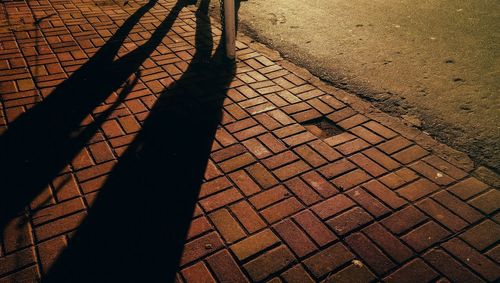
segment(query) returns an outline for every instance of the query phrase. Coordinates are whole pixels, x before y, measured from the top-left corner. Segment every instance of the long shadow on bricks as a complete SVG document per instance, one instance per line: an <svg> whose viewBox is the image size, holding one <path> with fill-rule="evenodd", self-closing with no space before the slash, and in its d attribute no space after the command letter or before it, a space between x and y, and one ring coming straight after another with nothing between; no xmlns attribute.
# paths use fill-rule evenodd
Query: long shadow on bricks
<svg viewBox="0 0 500 283"><path fill-rule="evenodd" d="M46 282L169 282L173 281L181 256L186 236L192 217L217 127L221 121L223 101L230 83L234 77L234 65L225 63L219 59L222 49L220 44L212 57L213 43L209 18L198 11L196 21L195 54L188 68L178 81L161 94L137 137L122 156L100 191L87 217L71 239L68 245L45 278Z"/></svg>
<svg viewBox="0 0 500 283"><path fill-rule="evenodd" d="M115 61L113 61L123 43L132 29L147 12L156 4L157 0L151 0L132 14L106 43L99 50L92 58L62 83L43 100L10 124L7 131L0 138L0 178L1 182L0 201L0 228L2 232L7 222L22 211L66 166L96 133L101 125L124 99L137 81L139 67L154 49L157 42L153 42L139 52L133 52ZM118 91L118 98L106 111L95 117L89 125L81 126L89 114L112 94ZM171 25L176 16L176 12L169 17ZM136 74L135 79L128 81L132 74Z"/></svg>

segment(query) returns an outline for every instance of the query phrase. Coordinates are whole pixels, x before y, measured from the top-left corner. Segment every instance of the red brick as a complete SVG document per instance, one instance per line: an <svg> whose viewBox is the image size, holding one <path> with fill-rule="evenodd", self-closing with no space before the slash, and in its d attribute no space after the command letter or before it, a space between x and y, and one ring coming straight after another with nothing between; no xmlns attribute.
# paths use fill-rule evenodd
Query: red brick
<svg viewBox="0 0 500 283"><path fill-rule="evenodd" d="M123 135L124 134L121 128L118 123L114 120L108 120L103 123L101 127L108 138L111 138Z"/></svg>
<svg viewBox="0 0 500 283"><path fill-rule="evenodd" d="M25 268L16 272L12 273L5 277L1 278L2 283L5 282L38 282L40 279L40 275L38 271L36 266L31 266L26 268Z"/></svg>
<svg viewBox="0 0 500 283"><path fill-rule="evenodd" d="M281 237L285 242L292 250L298 257L303 257L309 254L317 249L313 242L308 238L304 232L298 228L296 224L289 220L285 220L274 225L274 228Z"/></svg>
<svg viewBox="0 0 500 283"><path fill-rule="evenodd" d="M183 266L187 264L203 257L218 250L223 247L223 243L219 236L214 232L212 232L185 244L182 255L180 261L180 266Z"/></svg>
<svg viewBox="0 0 500 283"><path fill-rule="evenodd" d="M81 170L76 173L79 182L83 182L91 179L94 178L108 174L113 168L116 163L115 161L111 161L104 163Z"/></svg>
<svg viewBox="0 0 500 283"><path fill-rule="evenodd" d="M343 195L336 195L320 203L313 206L312 209L317 215L323 219L329 218L330 217L355 205L353 201Z"/></svg>
<svg viewBox="0 0 500 283"><path fill-rule="evenodd" d="M462 239L475 248L481 251L494 244L500 242L500 225L488 219L484 221L467 230L467 231L460 235Z"/></svg>
<svg viewBox="0 0 500 283"><path fill-rule="evenodd" d="M190 226L187 233L187 238L188 240L196 237L208 231L213 230L212 225L210 224L205 216L199 216L201 217L195 218L192 222L191 220Z"/></svg>
<svg viewBox="0 0 500 283"><path fill-rule="evenodd" d="M260 187L255 183L245 171L241 170L230 174L229 176L231 179L242 192L247 196L248 196L252 195L261 191Z"/></svg>
<svg viewBox="0 0 500 283"><path fill-rule="evenodd" d="M219 164L220 167L224 173L226 173L237 170L250 164L255 162L255 160L253 156L252 157L249 153L245 153L227 160Z"/></svg>
<svg viewBox="0 0 500 283"><path fill-rule="evenodd" d="M463 200L469 199L471 197L486 190L488 186L475 178L471 177L456 184L450 187L448 190L449 191L457 196Z"/></svg>
<svg viewBox="0 0 500 283"><path fill-rule="evenodd" d="M430 221L421 226L418 227L401 238L409 245L416 251L420 252L429 247L437 243L449 235L451 234L433 221Z"/></svg>
<svg viewBox="0 0 500 283"><path fill-rule="evenodd" d="M202 198L216 193L224 190L230 187L231 187L231 183L229 181L226 177L221 177L209 181L202 184L200 188L199 197Z"/></svg>
<svg viewBox="0 0 500 283"><path fill-rule="evenodd" d="M384 251L398 263L401 263L405 261L413 255L413 252L404 244L397 238L392 234L386 230L383 226L378 223L375 223L367 227L362 230L371 240L381 247L382 250Z"/></svg>
<svg viewBox="0 0 500 283"><path fill-rule="evenodd" d="M351 108L350 107L346 107L327 116L328 118L334 122L338 122L345 119L350 117L358 113Z"/></svg>
<svg viewBox="0 0 500 283"><path fill-rule="evenodd" d="M52 183L56 197L59 202L72 198L76 197L80 195L76 181L73 174L66 174L58 176L54 179Z"/></svg>
<svg viewBox="0 0 500 283"><path fill-rule="evenodd" d="M216 194L206 198L199 201L200 204L207 212L212 211L223 206L227 205L240 199L243 197L238 191L233 188L232 188Z"/></svg>
<svg viewBox="0 0 500 283"><path fill-rule="evenodd" d="M429 194L438 190L439 190L439 187L433 183L432 183L426 179L420 179L416 181L399 189L397 193L408 200L413 201L414 201L423 197Z"/></svg>
<svg viewBox="0 0 500 283"><path fill-rule="evenodd" d="M423 159L426 162L441 171L445 173L453 178L457 180L459 180L467 176L467 173L440 158L439 158L434 155L431 155Z"/></svg>
<svg viewBox="0 0 500 283"><path fill-rule="evenodd" d="M291 147L296 146L301 144L306 143L312 140L316 139L316 137L310 133L308 132L303 132L283 139L284 143Z"/></svg>
<svg viewBox="0 0 500 283"><path fill-rule="evenodd" d="M236 139L223 128L218 128L216 132L215 139L224 147L226 147L233 144L237 142Z"/></svg>
<svg viewBox="0 0 500 283"><path fill-rule="evenodd" d="M397 209L406 204L406 201L400 197L398 195L378 181L371 181L362 185L363 187L378 198L383 202L393 209Z"/></svg>
<svg viewBox="0 0 500 283"><path fill-rule="evenodd" d="M347 195L353 199L373 216L378 217L383 216L391 211L383 204L364 190L360 187L347 191Z"/></svg>
<svg viewBox="0 0 500 283"><path fill-rule="evenodd" d="M246 118L248 119L241 120L234 123L228 124L230 125L225 126L227 130L231 133L234 133L251 127L255 125L257 125L257 123L254 119L250 118Z"/></svg>
<svg viewBox="0 0 500 283"><path fill-rule="evenodd" d="M326 222L332 229L337 234L342 236L348 234L354 230L360 228L374 219L360 207L355 207L331 219Z"/></svg>
<svg viewBox="0 0 500 283"><path fill-rule="evenodd" d="M220 282L233 282L238 283L249 282L246 278L242 272L240 268L227 250L223 250L207 258L207 261L211 269L214 271L215 275Z"/></svg>
<svg viewBox="0 0 500 283"><path fill-rule="evenodd" d="M371 130L385 138L388 139L395 137L398 134L393 131L381 125L381 124L374 121L370 121L364 124L363 125L363 126Z"/></svg>
<svg viewBox="0 0 500 283"><path fill-rule="evenodd" d="M33 247L18 251L17 252L4 257L0 257L0 276L6 275L8 273L35 263L35 255ZM12 281L15 282L17 281Z"/></svg>
<svg viewBox="0 0 500 283"><path fill-rule="evenodd" d="M417 207L432 217L438 222L452 231L457 232L464 228L469 224L448 210L431 199L427 198L417 203Z"/></svg>
<svg viewBox="0 0 500 283"><path fill-rule="evenodd" d="M290 164L282 167L273 171L274 174L282 181L284 181L293 177L301 174L311 169L309 165L307 165L304 161L300 160Z"/></svg>
<svg viewBox="0 0 500 283"><path fill-rule="evenodd" d="M384 219L381 223L392 232L396 234L400 234L421 223L427 219L424 214L419 211L411 206L409 206L391 215Z"/></svg>
<svg viewBox="0 0 500 283"><path fill-rule="evenodd" d="M424 255L423 258L434 268L454 282L482 282L482 280L466 268L460 264L457 260L454 259L448 254L442 250L438 249L433 249Z"/></svg>
<svg viewBox="0 0 500 283"><path fill-rule="evenodd" d="M314 281L310 276L300 264L298 264L284 272L281 275L286 282L293 283L314 283Z"/></svg>
<svg viewBox="0 0 500 283"><path fill-rule="evenodd" d="M266 129L263 127L259 125L252 127L241 131L234 134L234 137L240 141L242 141L259 135L266 132Z"/></svg>
<svg viewBox="0 0 500 283"><path fill-rule="evenodd" d="M274 245L280 241L271 230L267 229L256 234L246 238L239 242L231 246L231 249L238 259L242 261Z"/></svg>
<svg viewBox="0 0 500 283"><path fill-rule="evenodd" d="M262 192L250 198L249 201L259 210L270 205L286 198L290 196L290 194L286 189L284 186L280 185L270 189Z"/></svg>
<svg viewBox="0 0 500 283"><path fill-rule="evenodd" d="M347 132L345 132L340 134L324 139L324 141L325 143L332 147L345 143L352 140L356 139L356 136L353 135Z"/></svg>
<svg viewBox="0 0 500 283"><path fill-rule="evenodd" d="M496 190L497 189L493 189L489 191L477 197L476 197L468 202L470 204L481 211L486 214L490 214L496 211L500 208L500 191Z"/></svg>
<svg viewBox="0 0 500 283"><path fill-rule="evenodd" d="M417 145L414 145L397 153L392 155L393 158L400 162L404 164L407 164L422 158L430 153L428 153L428 152L421 147Z"/></svg>
<svg viewBox="0 0 500 283"><path fill-rule="evenodd" d="M299 202L298 202L296 198L292 197L284 200L268 208L264 209L260 214L265 218L267 222L271 224L280 220L299 211L299 210L303 209L303 205Z"/></svg>
<svg viewBox="0 0 500 283"><path fill-rule="evenodd" d="M416 259L406 264L384 279L384 282L406 283L419 282L429 282L438 277L437 273L425 263L420 259Z"/></svg>
<svg viewBox="0 0 500 283"><path fill-rule="evenodd" d="M212 160L208 160L207 163L204 174L204 177L203 175L204 180L211 180L222 175L223 175L216 166L214 162Z"/></svg>
<svg viewBox="0 0 500 283"><path fill-rule="evenodd" d="M268 133L269 134L265 134L258 137L258 139L268 147L273 153L277 153L282 151L286 149L286 146L279 140L275 138L272 134Z"/></svg>
<svg viewBox="0 0 500 283"><path fill-rule="evenodd" d="M446 191L442 191L432 196L433 199L439 202L439 203L470 223L475 222L483 217L480 213L467 204L451 194Z"/></svg>
<svg viewBox="0 0 500 283"><path fill-rule="evenodd" d="M38 254L40 258L41 264L41 273L47 274L53 264L64 250L66 248L67 244L66 240L64 236L60 236L41 243L38 246Z"/></svg>
<svg viewBox="0 0 500 283"><path fill-rule="evenodd" d="M261 142L256 139L250 139L243 142L243 143L247 149L259 159L261 159L269 156L272 154Z"/></svg>
<svg viewBox="0 0 500 283"><path fill-rule="evenodd" d="M298 214L294 216L294 219L319 246L322 247L336 240L337 238L315 215L308 210Z"/></svg>
<svg viewBox="0 0 500 283"><path fill-rule="evenodd" d="M287 115L283 112L279 110L274 110L267 113L283 125L288 125L294 123L294 121Z"/></svg>
<svg viewBox="0 0 500 283"><path fill-rule="evenodd" d="M20 216L13 219L3 227L3 233L1 237L3 244L5 253L11 253L26 247L33 243L31 226L28 219L22 216ZM0 252L0 256L2 255Z"/></svg>
<svg viewBox="0 0 500 283"><path fill-rule="evenodd" d="M35 229L35 234L38 241L42 241L46 239L50 238L54 236L69 232L77 228L85 218L86 214L85 212L79 212L79 213L68 216L40 226Z"/></svg>
<svg viewBox="0 0 500 283"><path fill-rule="evenodd" d="M233 205L230 207L233 212L244 227L249 233L253 233L265 227L265 223L252 207L246 201L242 201Z"/></svg>
<svg viewBox="0 0 500 283"><path fill-rule="evenodd" d="M318 167L327 163L327 161L316 152L306 145L304 145L294 149L294 151L298 154L307 162L312 166L314 167Z"/></svg>
<svg viewBox="0 0 500 283"><path fill-rule="evenodd" d="M348 130L352 133L356 135L369 143L373 145L377 144L385 140L381 137L372 132L361 126L359 126Z"/></svg>
<svg viewBox="0 0 500 283"><path fill-rule="evenodd" d="M248 172L257 182L262 188L267 189L277 184L278 182L268 170L263 166L259 163L255 164L246 168Z"/></svg>
<svg viewBox="0 0 500 283"><path fill-rule="evenodd" d="M402 168L394 172L388 174L380 178L378 179L391 189L395 189L401 186L419 178L419 176L411 170L410 170L406 168Z"/></svg>
<svg viewBox="0 0 500 283"><path fill-rule="evenodd" d="M285 182L286 186L303 202L307 205L309 205L317 202L321 200L321 197L310 187L300 179L299 178L295 178Z"/></svg>
<svg viewBox="0 0 500 283"><path fill-rule="evenodd" d="M340 243L337 243L305 260L303 262L316 278L319 278L335 270L346 263L354 259L354 255L348 251L346 247Z"/></svg>
<svg viewBox="0 0 500 283"><path fill-rule="evenodd" d="M377 177L387 172L384 168L380 166L376 163L368 158L364 155L360 153L349 157L349 160L353 162L366 171L371 175L375 177Z"/></svg>
<svg viewBox="0 0 500 283"><path fill-rule="evenodd" d="M44 208L35 212L32 217L32 221L35 226L37 226L42 224L53 220L85 209L85 206L81 198L77 198L71 200L56 204L56 205Z"/></svg>
<svg viewBox="0 0 500 283"><path fill-rule="evenodd" d="M373 270L379 275L382 275L397 266L393 262L378 249L374 243L370 241L367 237L360 233L354 233L345 239L346 242L352 250L356 253L367 263L369 267Z"/></svg>
<svg viewBox="0 0 500 283"><path fill-rule="evenodd" d="M182 270L182 274L184 278L187 283L208 283L212 282L214 283L216 282L203 262L200 262L196 264Z"/></svg>
<svg viewBox="0 0 500 283"><path fill-rule="evenodd" d="M281 270L293 263L295 259L292 253L284 246L280 246L260 256L244 265L244 267L247 271L253 281L257 282L261 282L272 274Z"/></svg>
<svg viewBox="0 0 500 283"><path fill-rule="evenodd" d="M442 247L461 261L466 265L478 273L487 280L492 282L497 280L500 276L500 269L499 265L490 260L486 257L470 247L464 242L457 238L453 238L447 242L442 245Z"/></svg>
<svg viewBox="0 0 500 283"><path fill-rule="evenodd" d="M323 178L317 173L315 171L311 171L301 176L304 181L308 184L322 196L326 198L336 194L339 192L332 184Z"/></svg>
<svg viewBox="0 0 500 283"><path fill-rule="evenodd" d="M344 191L363 183L371 179L371 177L363 171L359 169L350 172L336 178L331 181L340 189Z"/></svg>
<svg viewBox="0 0 500 283"><path fill-rule="evenodd" d="M274 131L274 133L278 138L282 139L305 131L305 128L302 126L298 124L294 124L290 125Z"/></svg>
<svg viewBox="0 0 500 283"><path fill-rule="evenodd" d="M228 159L237 156L246 152L245 148L240 144L236 144L222 149L215 152L211 154L212 159L217 163Z"/></svg>
<svg viewBox="0 0 500 283"><path fill-rule="evenodd" d="M354 164L350 162L346 159L341 159L341 160L331 163L320 168L319 171L322 175L329 179L342 174L356 168Z"/></svg>
<svg viewBox="0 0 500 283"><path fill-rule="evenodd" d="M339 126L346 129L349 129L356 126L361 124L367 121L369 119L365 117L366 116L359 114L357 114L353 116L339 122L336 124Z"/></svg>
<svg viewBox="0 0 500 283"><path fill-rule="evenodd" d="M330 162L338 159L342 157L342 155L325 143L324 142L319 140L316 140L309 143L308 144L315 150Z"/></svg>
<svg viewBox="0 0 500 283"><path fill-rule="evenodd" d="M96 163L97 164L99 164L114 159L114 156L109 145L105 142L98 142L100 143L95 143L90 145L89 148Z"/></svg>
<svg viewBox="0 0 500 283"><path fill-rule="evenodd" d="M378 148L388 154L391 154L402 149L407 147L413 143L410 141L400 136L398 136L394 138L377 146Z"/></svg>
<svg viewBox="0 0 500 283"><path fill-rule="evenodd" d="M370 148L361 152L388 170L393 170L401 166L400 163L399 163L384 153L379 150L375 148Z"/></svg>
<svg viewBox="0 0 500 283"><path fill-rule="evenodd" d="M266 166L266 167L270 169L274 169L281 166L292 162L299 159L292 151L287 151L280 153L266 159L261 162Z"/></svg>
<svg viewBox="0 0 500 283"><path fill-rule="evenodd" d="M261 113L263 114L259 114L254 117L259 123L263 125L266 129L271 131L281 127L281 124L271 117L265 113Z"/></svg>
<svg viewBox="0 0 500 283"><path fill-rule="evenodd" d="M246 234L238 223L231 215L227 209L220 209L210 214L209 216L216 228L227 243L230 244L246 236Z"/></svg>
<svg viewBox="0 0 500 283"><path fill-rule="evenodd" d="M433 182L439 185L447 185L455 181L455 180L431 166L426 164L425 162L419 161L410 166L412 169L424 176Z"/></svg>

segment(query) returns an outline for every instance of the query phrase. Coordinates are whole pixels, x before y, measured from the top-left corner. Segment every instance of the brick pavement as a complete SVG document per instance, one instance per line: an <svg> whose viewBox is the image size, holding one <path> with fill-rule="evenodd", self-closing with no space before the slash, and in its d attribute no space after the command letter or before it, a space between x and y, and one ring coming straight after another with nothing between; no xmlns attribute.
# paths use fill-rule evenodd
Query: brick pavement
<svg viewBox="0 0 500 283"><path fill-rule="evenodd" d="M500 213L500 196L493 172L488 179L477 178L475 169L464 155L438 143L424 133L374 109L369 103L325 84L242 35L237 45L238 61L234 69L225 67L211 50L217 47L221 32L217 25L185 3L171 0L145 1L48 0L44 1L5 1L1 4L0 41L0 146L2 162L1 222L3 234L0 252L0 282L63 281L168 281L175 276L176 282L368 282L381 280L391 282L495 282L500 277Z"/></svg>

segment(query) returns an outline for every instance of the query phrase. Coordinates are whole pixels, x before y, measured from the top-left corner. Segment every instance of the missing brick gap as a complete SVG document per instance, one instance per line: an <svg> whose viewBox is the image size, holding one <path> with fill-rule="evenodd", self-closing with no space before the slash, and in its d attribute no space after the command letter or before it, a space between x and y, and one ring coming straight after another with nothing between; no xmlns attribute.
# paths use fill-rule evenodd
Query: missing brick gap
<svg viewBox="0 0 500 283"><path fill-rule="evenodd" d="M346 132L334 123L330 120L324 117L320 117L312 120L306 121L301 123L307 130L319 138L323 139L337 135Z"/></svg>

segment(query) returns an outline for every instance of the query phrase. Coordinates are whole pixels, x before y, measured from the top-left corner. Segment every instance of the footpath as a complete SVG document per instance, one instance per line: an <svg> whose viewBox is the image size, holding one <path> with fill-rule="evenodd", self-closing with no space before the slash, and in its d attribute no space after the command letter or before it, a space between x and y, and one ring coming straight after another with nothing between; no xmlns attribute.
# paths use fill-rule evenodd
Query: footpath
<svg viewBox="0 0 500 283"><path fill-rule="evenodd" d="M7 0L0 3L0 245L0 282L181 282L498 282L500 275L500 207L499 176L485 168L475 166L466 155L436 141L432 137L380 111L354 95L328 85L263 46L240 34L237 40L237 60L234 66L220 58L221 27L203 13L208 2L202 1L200 10L189 1L159 0L146 1L78 0Z"/></svg>

